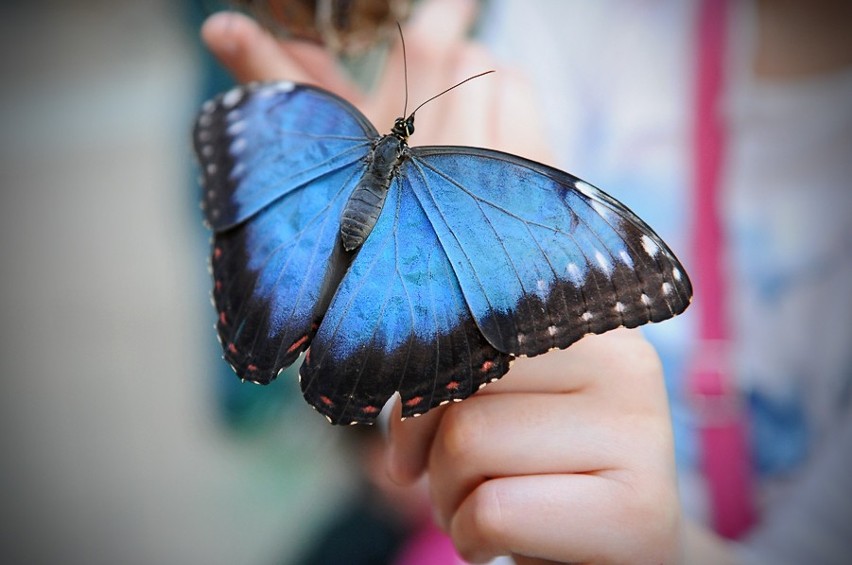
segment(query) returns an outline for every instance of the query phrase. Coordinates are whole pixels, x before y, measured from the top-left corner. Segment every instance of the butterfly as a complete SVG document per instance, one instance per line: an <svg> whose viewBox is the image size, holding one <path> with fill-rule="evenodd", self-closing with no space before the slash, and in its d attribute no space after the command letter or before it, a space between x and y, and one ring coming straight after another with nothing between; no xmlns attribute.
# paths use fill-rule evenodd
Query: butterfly
<svg viewBox="0 0 852 565"><path fill-rule="evenodd" d="M637 216L609 195L569 173L514 155L486 149L456 146L409 147L407 140L414 130L414 114L397 119L390 133L383 136L354 106L332 93L311 85L278 82L241 85L203 104L193 136L203 184L202 210L213 233L211 265L218 331L225 357L241 379L267 384L304 354L299 383L305 399L333 424L372 423L388 399L399 391L403 417L420 415L435 406L462 400L507 372L513 359L565 348L586 335L668 319L686 310L693 292L687 274L667 245Z"/></svg>

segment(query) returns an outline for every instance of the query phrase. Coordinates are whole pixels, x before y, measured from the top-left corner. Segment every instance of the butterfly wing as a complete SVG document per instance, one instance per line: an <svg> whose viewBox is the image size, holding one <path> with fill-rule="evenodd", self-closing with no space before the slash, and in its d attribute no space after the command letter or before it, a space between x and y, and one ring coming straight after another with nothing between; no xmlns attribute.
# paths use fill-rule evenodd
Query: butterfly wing
<svg viewBox="0 0 852 565"><path fill-rule="evenodd" d="M334 171L344 169L364 159L378 133L365 117L348 102L324 90L288 82L258 83L237 87L204 104L194 129L194 148L200 164L204 191L202 206L207 221L215 232L222 231L249 218L280 197Z"/></svg>
<svg viewBox="0 0 852 565"><path fill-rule="evenodd" d="M506 372L511 358L490 345L479 330L466 304L452 266L418 200L398 177L392 185L380 217L340 284L301 367L301 386L306 399L334 424L372 421L392 394L400 390L403 416L416 415L440 404L467 397L485 383L498 378Z"/></svg>
<svg viewBox="0 0 852 565"><path fill-rule="evenodd" d="M688 305L693 291L685 271L664 242L639 218L615 199L568 173L512 155L488 150L460 147L423 147L414 149L403 171L453 268L466 301L482 333L497 350L514 355L537 355L554 348L564 348L587 334L664 320L682 312Z"/></svg>
<svg viewBox="0 0 852 565"><path fill-rule="evenodd" d="M205 105L195 128L195 147L203 171L205 216L214 231L212 265L214 282L213 299L218 312L217 327L226 358L241 378L263 383L269 382L307 348L349 260L337 247L340 212L361 175L375 130L357 110L332 94L307 86L279 83L236 88Z"/></svg>

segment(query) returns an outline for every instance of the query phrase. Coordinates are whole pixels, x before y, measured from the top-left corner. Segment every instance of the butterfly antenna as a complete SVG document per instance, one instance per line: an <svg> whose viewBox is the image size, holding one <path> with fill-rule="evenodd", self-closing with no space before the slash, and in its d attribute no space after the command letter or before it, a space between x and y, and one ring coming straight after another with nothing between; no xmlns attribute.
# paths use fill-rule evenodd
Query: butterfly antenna
<svg viewBox="0 0 852 565"><path fill-rule="evenodd" d="M405 95L404 110L402 114L403 117L407 116L408 92L408 84L407 61L406 49L405 45L404 36L400 24L397 20L396 25L397 25L401 41L403 56L404 82L405 86Z"/></svg>
<svg viewBox="0 0 852 565"><path fill-rule="evenodd" d="M426 104L432 101L454 89L472 80L495 72L495 70L487 70L489 71L482 72L467 78L456 84L433 96L425 101L419 105L413 110L411 114L412 116L422 107Z"/></svg>

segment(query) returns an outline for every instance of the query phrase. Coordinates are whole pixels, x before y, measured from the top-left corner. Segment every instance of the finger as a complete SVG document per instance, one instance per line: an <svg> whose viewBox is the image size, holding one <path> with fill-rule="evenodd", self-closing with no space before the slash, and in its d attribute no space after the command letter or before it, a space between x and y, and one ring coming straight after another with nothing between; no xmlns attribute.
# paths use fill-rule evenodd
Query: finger
<svg viewBox="0 0 852 565"><path fill-rule="evenodd" d="M429 0L422 3L412 15L404 30L407 43L412 42L418 46L430 46L434 50L442 53L453 49L457 42L465 37L474 19L477 9L476 3L471 0Z"/></svg>
<svg viewBox="0 0 852 565"><path fill-rule="evenodd" d="M636 330L619 329L602 335L589 335L565 349L549 352L543 355L515 360L509 373L499 381L484 388L479 394L489 394L507 392L569 392L594 388L606 395L617 394L621 391L632 393L638 388L645 387L648 378L655 383L659 372L659 357L648 341ZM618 389L612 393L611 388Z"/></svg>
<svg viewBox="0 0 852 565"><path fill-rule="evenodd" d="M671 545L678 525L676 494L673 489L665 490L651 487L656 481L628 484L595 475L539 475L495 479L484 483L466 498L451 521L450 534L460 555L468 561L481 562L499 555L513 554L563 562L671 562L677 549Z"/></svg>
<svg viewBox="0 0 852 565"><path fill-rule="evenodd" d="M438 424L446 406L436 408L417 418L401 419L401 403L396 403L390 419L387 440L386 470L391 480L399 484L412 484L421 476L425 469L430 446L433 440Z"/></svg>
<svg viewBox="0 0 852 565"><path fill-rule="evenodd" d="M531 83L523 74L508 68L501 68L494 79L500 82L495 90L495 107L493 111L494 143L496 149L519 155L543 163L553 163L552 153L542 134L545 130L537 96Z"/></svg>
<svg viewBox="0 0 852 565"><path fill-rule="evenodd" d="M289 41L279 41L279 45L283 52L302 69L306 72L309 78L307 82L320 86L341 96L356 105L360 104L363 94L345 74L338 61L328 50L321 46L303 41L293 40Z"/></svg>
<svg viewBox="0 0 852 565"><path fill-rule="evenodd" d="M418 144L447 144L497 148L495 144L495 124L505 118L497 114L497 82L492 74L471 81L424 106L418 113L420 126ZM442 85L435 84L436 88L445 89L477 74L495 68L494 60L482 46L471 43L467 43L459 46L451 61Z"/></svg>
<svg viewBox="0 0 852 565"><path fill-rule="evenodd" d="M387 462L388 473L395 482L407 484L416 480L425 469L429 459L429 452L442 416L447 408L466 409L468 404L489 395L516 392L532 392L567 393L594 387L601 389L595 392L607 402L612 403L614 394L632 402L638 399L654 399L658 402L665 402L665 391L654 393L662 385L658 376L659 362L654 349L637 333L625 329L602 336L589 336L567 349L532 358L516 360L509 373L498 382L489 385L464 402L435 409L421 417L400 422L398 409L391 418L388 438L389 446ZM506 418L505 413L496 413L495 420L514 421L514 414L506 408L513 418ZM654 404L645 408L653 413L666 409ZM622 363L620 369L612 367L611 357ZM609 382L616 392L608 392L604 382ZM638 367L645 367L644 371L638 371Z"/></svg>
<svg viewBox="0 0 852 565"><path fill-rule="evenodd" d="M420 4L403 29L409 73L407 85L410 105L406 109L410 112L416 104L450 85L450 61L472 22L476 11L475 1L467 0L428 0ZM403 107L403 100L406 90L402 46L398 41L390 51L383 71L374 90L373 117L382 123L391 122Z"/></svg>
<svg viewBox="0 0 852 565"><path fill-rule="evenodd" d="M433 502L441 525L446 526L449 519L468 494L489 478L547 473L618 473L631 461L645 461L649 473L671 474L673 441L670 429L664 391L661 383L656 391L646 391L646 395L659 398L656 413L642 409L633 411L629 405L610 405L604 400L596 401L583 394L554 394L514 393L471 399L466 405L448 406L434 440L428 463ZM646 457L647 453L660 454L654 457Z"/></svg>
<svg viewBox="0 0 852 565"><path fill-rule="evenodd" d="M220 12L209 17L202 26L201 31L202 38L211 51L239 82L278 80L285 79L301 82L311 82L309 73L281 50L276 39L263 29L252 19L241 14L230 12Z"/></svg>

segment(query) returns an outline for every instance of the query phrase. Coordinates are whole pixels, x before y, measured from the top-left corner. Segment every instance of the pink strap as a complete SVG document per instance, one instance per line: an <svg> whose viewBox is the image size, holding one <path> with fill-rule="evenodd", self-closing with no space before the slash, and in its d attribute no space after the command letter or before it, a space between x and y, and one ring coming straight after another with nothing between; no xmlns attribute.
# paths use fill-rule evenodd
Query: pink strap
<svg viewBox="0 0 852 565"><path fill-rule="evenodd" d="M735 539L745 533L754 521L749 458L745 420L738 396L732 385L728 350L729 328L726 313L726 292L723 268L723 234L719 206L720 185L726 139L720 104L724 85L724 55L728 4L727 0L701 0L698 15L698 28L694 144L695 191L694 218L694 259L691 273L695 288L699 341L689 380L690 390L697 402L702 469L707 482L713 528L722 536Z"/></svg>
<svg viewBox="0 0 852 565"><path fill-rule="evenodd" d="M406 541L394 562L395 565L462 565L464 561L458 555L449 536L440 531L430 519Z"/></svg>

